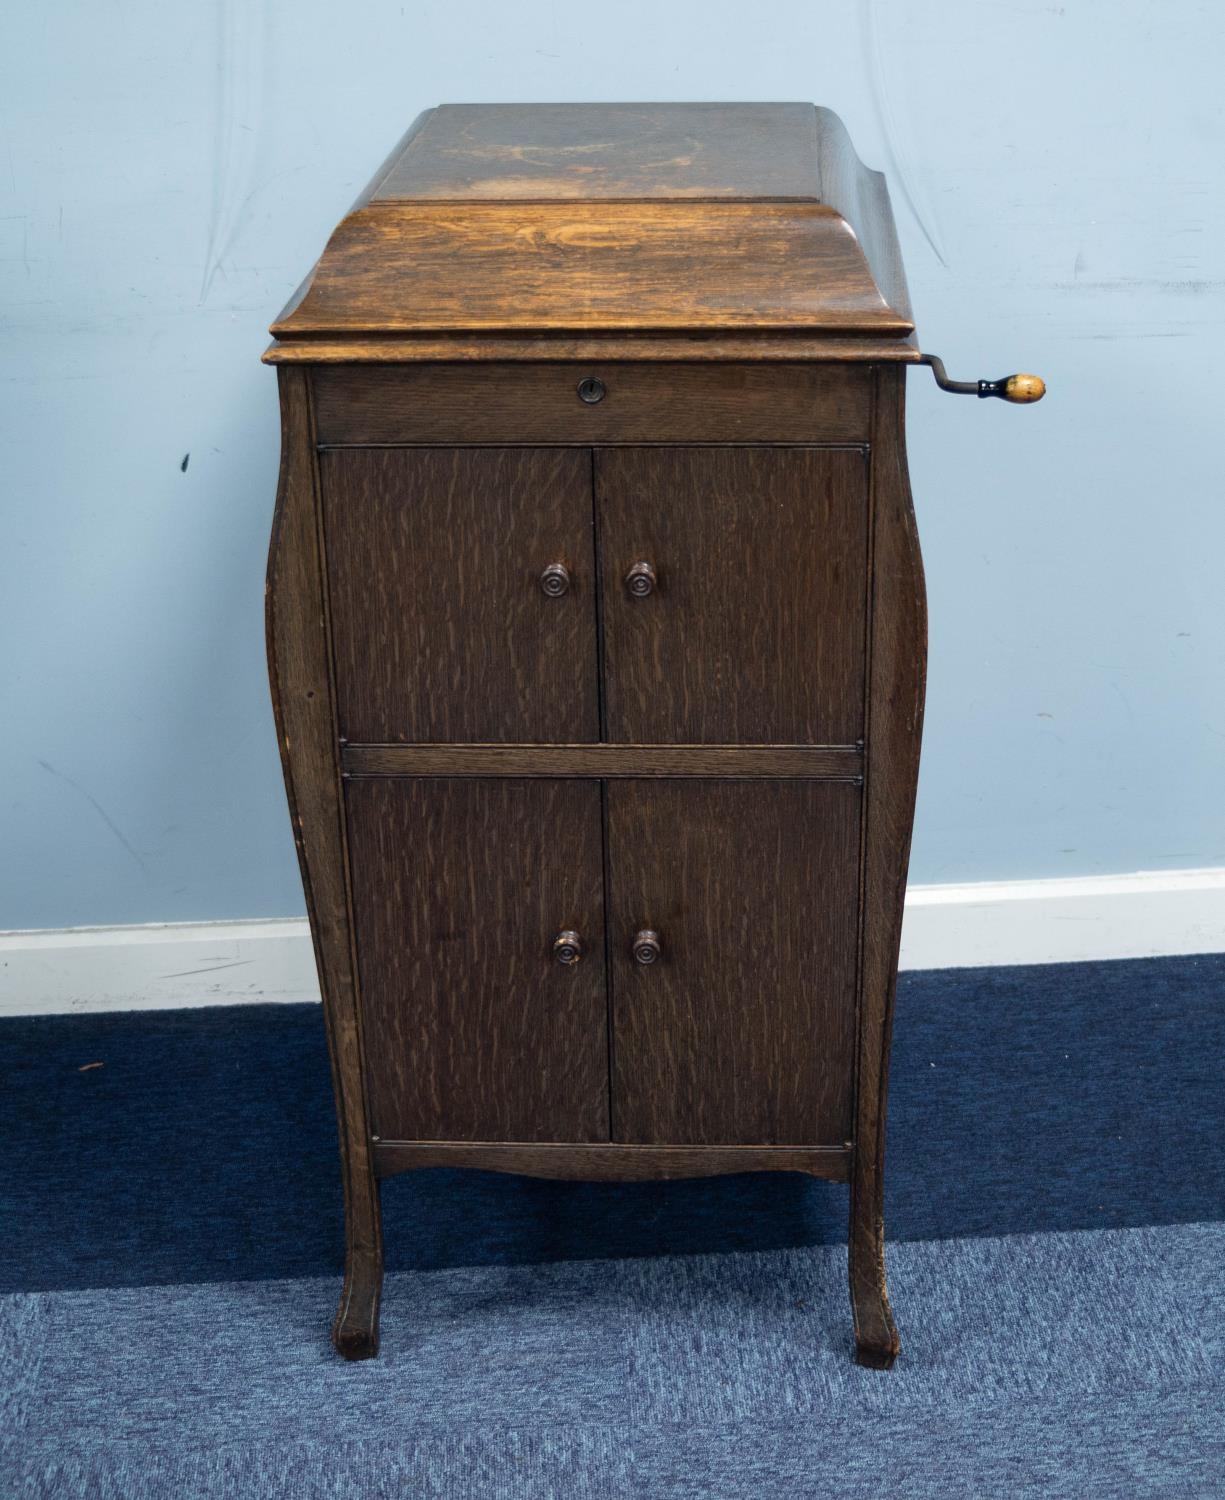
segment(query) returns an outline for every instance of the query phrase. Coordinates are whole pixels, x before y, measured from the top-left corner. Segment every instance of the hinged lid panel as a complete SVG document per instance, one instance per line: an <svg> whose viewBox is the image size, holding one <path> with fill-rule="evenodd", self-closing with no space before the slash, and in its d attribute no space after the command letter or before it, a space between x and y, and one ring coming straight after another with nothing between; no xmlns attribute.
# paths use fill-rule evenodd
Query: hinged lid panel
<svg viewBox="0 0 1225 1500"><path fill-rule="evenodd" d="M801 104L676 104L672 105L446 105L424 113L332 236L313 274L271 330L281 340L467 335L810 335L854 338L858 357L870 357L874 345L904 345L913 329L884 178L862 167L839 120L828 111Z"/></svg>

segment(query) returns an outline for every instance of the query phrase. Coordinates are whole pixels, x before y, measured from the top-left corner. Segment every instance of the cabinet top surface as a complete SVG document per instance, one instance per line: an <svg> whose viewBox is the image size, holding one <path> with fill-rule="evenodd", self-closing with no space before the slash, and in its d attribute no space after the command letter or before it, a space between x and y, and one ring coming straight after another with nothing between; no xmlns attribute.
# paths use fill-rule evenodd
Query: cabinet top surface
<svg viewBox="0 0 1225 1500"><path fill-rule="evenodd" d="M805 104L644 104L444 105L428 112L420 129L399 150L371 195L374 202L414 200L452 201L659 200L821 200L817 163L817 112Z"/></svg>
<svg viewBox="0 0 1225 1500"><path fill-rule="evenodd" d="M855 339L855 358L874 358L873 345L893 346L884 357L905 357L913 326L884 178L861 164L839 119L827 110L796 103L443 105L421 115L331 237L316 267L271 330L285 344L317 340L582 336L798 336Z"/></svg>

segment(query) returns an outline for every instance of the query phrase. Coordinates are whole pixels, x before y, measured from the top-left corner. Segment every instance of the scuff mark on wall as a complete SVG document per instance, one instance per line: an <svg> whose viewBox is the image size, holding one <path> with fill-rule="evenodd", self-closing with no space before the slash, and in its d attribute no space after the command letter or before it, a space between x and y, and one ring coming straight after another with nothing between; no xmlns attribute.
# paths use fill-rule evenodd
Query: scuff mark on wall
<svg viewBox="0 0 1225 1500"><path fill-rule="evenodd" d="M875 0L862 0L860 15L866 70L891 169L891 187L896 185L929 246L941 266L948 268L949 262L943 247L943 238L939 233L934 208L925 203L898 143L900 138L893 110L875 19Z"/></svg>
<svg viewBox="0 0 1225 1500"><path fill-rule="evenodd" d="M129 841L105 809L90 792L74 780L45 760L39 759L37 763L44 771L63 782L81 795L97 813L111 832L144 874L148 875L147 867L141 855Z"/></svg>
<svg viewBox="0 0 1225 1500"><path fill-rule="evenodd" d="M252 193L262 117L265 44L268 21L266 0L223 0L218 9L219 35L218 39L212 200L205 263L198 305L205 304L215 278L238 229L243 211Z"/></svg>
<svg viewBox="0 0 1225 1500"><path fill-rule="evenodd" d="M197 975L215 972L226 969L250 965L254 960L248 959L244 960L240 959L208 965L204 967L186 971L182 971L158 976L163 980L167 980L184 977L192 977Z"/></svg>

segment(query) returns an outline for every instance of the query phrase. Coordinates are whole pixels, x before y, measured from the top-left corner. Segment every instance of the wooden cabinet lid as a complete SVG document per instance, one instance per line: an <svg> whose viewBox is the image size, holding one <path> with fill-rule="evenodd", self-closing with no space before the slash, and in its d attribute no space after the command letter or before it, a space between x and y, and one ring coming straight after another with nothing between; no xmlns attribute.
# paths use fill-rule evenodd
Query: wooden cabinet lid
<svg viewBox="0 0 1225 1500"><path fill-rule="evenodd" d="M913 358L913 325L884 177L859 163L842 123L830 111L805 104L551 104L547 105L443 105L422 114L330 239L315 269L270 331L283 343L308 345L291 357L312 358L311 346L431 339L624 338L843 338L850 357Z"/></svg>

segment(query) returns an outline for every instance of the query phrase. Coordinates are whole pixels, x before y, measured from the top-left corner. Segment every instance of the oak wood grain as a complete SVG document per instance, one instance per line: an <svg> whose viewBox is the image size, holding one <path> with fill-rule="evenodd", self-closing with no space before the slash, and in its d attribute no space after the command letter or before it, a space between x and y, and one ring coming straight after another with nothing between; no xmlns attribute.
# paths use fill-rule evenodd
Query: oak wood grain
<svg viewBox="0 0 1225 1500"><path fill-rule="evenodd" d="M650 331L727 330L834 332L898 341L913 332L913 320L889 306L873 279L860 242L842 215L820 203L678 201L541 202L532 204L485 202L463 204L373 202L350 213L333 234L307 291L290 315L270 328L275 338L382 332Z"/></svg>
<svg viewBox="0 0 1225 1500"><path fill-rule="evenodd" d="M913 331L887 195L857 159L838 117L807 105L444 106L418 121L402 149L334 232L310 280L272 327L279 340L295 342L339 334L622 331L851 333L871 337L882 350L906 340Z"/></svg>
<svg viewBox="0 0 1225 1500"><path fill-rule="evenodd" d="M823 199L835 207L854 229L883 300L906 322L913 320L904 269L884 175L866 168L857 155L848 133L835 113L817 106L816 146Z"/></svg>
<svg viewBox="0 0 1225 1500"><path fill-rule="evenodd" d="M394 742L599 739L590 460L586 453L560 450L492 450L456 449L325 453L321 455L340 731L349 740ZM563 597L547 597L540 587L540 574L555 561L565 563L572 581Z"/></svg>
<svg viewBox="0 0 1225 1500"><path fill-rule="evenodd" d="M413 779L352 781L346 796L373 1133L382 1138L583 1142L609 1138L600 792L597 784L583 781ZM563 928L579 932L586 955L576 965L559 964L551 954L553 939Z"/></svg>
<svg viewBox="0 0 1225 1500"><path fill-rule="evenodd" d="M883 1196L888 1067L905 889L919 765L925 685L927 616L923 569L905 458L903 372L878 371L873 477L873 579L867 767L864 794L863 922L854 1163L850 1209L849 1274L858 1356L864 1364L887 1368L897 1356L899 1341L889 1302L885 1271Z"/></svg>
<svg viewBox="0 0 1225 1500"><path fill-rule="evenodd" d="M428 112L415 139L392 160L370 196L380 200L483 200L536 202L546 199L796 199L816 201L820 198L816 110L804 103L694 103L643 103L443 104Z"/></svg>
<svg viewBox="0 0 1225 1500"><path fill-rule="evenodd" d="M376 1169L381 1177L424 1167L465 1167L565 1180L664 1180L702 1177L752 1171L796 1171L834 1182L846 1182L851 1156L850 1147L694 1147L581 1144L416 1142L380 1141L373 1146Z"/></svg>
<svg viewBox="0 0 1225 1500"><path fill-rule="evenodd" d="M719 361L788 363L869 361L915 363L921 355L913 334L899 341L804 333L756 334L749 330L729 335L692 332L662 336L635 334L442 335L389 334L273 340L261 357L266 364L306 363L312 366L363 363L386 365L421 362L537 362L544 360L594 362L619 360L706 363Z"/></svg>
<svg viewBox="0 0 1225 1500"><path fill-rule="evenodd" d="M600 537L607 737L638 742L851 744L862 737L867 535L867 461L860 450L743 448L600 449L595 458ZM635 598L625 584L626 572L640 559L653 565L659 582L649 597Z"/></svg>
<svg viewBox="0 0 1225 1500"><path fill-rule="evenodd" d="M268 651L281 750L320 972L340 1127L346 1211L346 1278L333 1340L349 1358L375 1352L382 1266L378 1178L436 1164L557 1177L661 1178L794 1169L851 1183L848 1270L858 1359L887 1367L899 1348L884 1275L883 1169L890 1028L922 716L926 605L903 443L903 370L919 353L884 179L862 167L836 117L807 105L448 107L423 114L371 182L274 328L282 397L283 457L269 569ZM604 399L584 405L575 389L588 376L604 382Z"/></svg>
<svg viewBox="0 0 1225 1500"><path fill-rule="evenodd" d="M554 362L513 366L455 363L384 369L377 366L321 368L311 374L319 443L329 446L422 443L561 443L587 446L629 442L866 442L871 415L871 376L866 366L824 365L779 368L768 365L604 364L585 370ZM578 380L589 374L601 379L607 394L597 404L584 404L577 395Z"/></svg>
<svg viewBox="0 0 1225 1500"><path fill-rule="evenodd" d="M617 1141L664 1144L836 1145L850 1139L852 1124L860 792L852 786L830 782L614 782L607 787L610 976L612 988L613 1137ZM633 935L643 927L659 933L660 959L645 967L632 957Z"/></svg>
<svg viewBox="0 0 1225 1500"><path fill-rule="evenodd" d="M337 1350L350 1359L376 1354L383 1265L381 1218L370 1150L368 1109L362 1062L362 1015L352 951L334 709L329 672L325 583L320 541L313 431L305 371L286 369L279 376L282 446L281 465L267 569L266 634L271 693L286 787L321 987L338 1118L345 1208L346 1269L341 1301L332 1333Z"/></svg>
<svg viewBox="0 0 1225 1500"><path fill-rule="evenodd" d="M622 778L687 777L760 778L765 777L795 777L860 781L864 757L857 747L701 745L445 745L348 745L342 750L341 763L345 776L487 776L494 775Z"/></svg>

